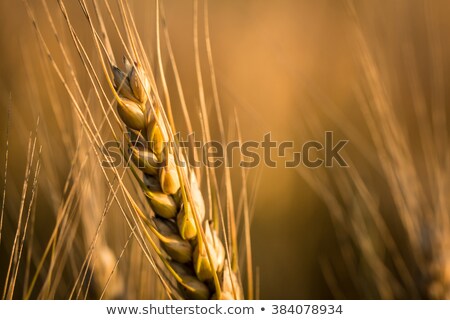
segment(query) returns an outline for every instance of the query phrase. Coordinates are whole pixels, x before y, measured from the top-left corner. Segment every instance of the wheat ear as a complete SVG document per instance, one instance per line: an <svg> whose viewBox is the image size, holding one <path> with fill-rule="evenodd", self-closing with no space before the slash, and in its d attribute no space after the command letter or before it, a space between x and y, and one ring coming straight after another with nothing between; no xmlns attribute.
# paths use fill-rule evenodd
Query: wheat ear
<svg viewBox="0 0 450 320"><path fill-rule="evenodd" d="M182 296L186 298L201 299L217 298L222 299L242 299L242 293L237 276L227 266L224 246L211 222L205 220L205 204L194 171L189 169L181 154L177 154L174 147L167 143L174 140L161 106L152 91L144 71L138 63L131 63L124 57L124 72L116 66L111 67L113 75L118 114L128 130L128 153L136 166L142 173L141 187L155 215L148 226L159 240L162 247L167 254L167 262L165 266L169 268L176 280Z"/></svg>

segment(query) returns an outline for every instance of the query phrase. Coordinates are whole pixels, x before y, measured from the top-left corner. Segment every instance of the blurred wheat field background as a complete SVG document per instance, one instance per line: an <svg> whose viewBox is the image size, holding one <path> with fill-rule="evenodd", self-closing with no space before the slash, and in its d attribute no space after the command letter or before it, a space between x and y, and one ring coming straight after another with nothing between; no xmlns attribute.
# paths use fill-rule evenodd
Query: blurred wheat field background
<svg viewBox="0 0 450 320"><path fill-rule="evenodd" d="M332 131L335 139L349 140L342 153L350 167L284 168L280 157L273 153L277 169L262 165L245 171L232 170L233 199L237 213L244 213L243 189L248 193L255 297L265 299L328 299L335 298L372 299L446 299L450 297L449 197L450 171L448 90L450 54L448 40L450 5L447 1L402 0L396 1L209 1L204 15L205 1L199 1L199 45L207 114L213 136L219 140L220 129L215 116L214 87L211 83L203 19L207 17L218 92L227 140L260 141L268 131L276 141L293 141L298 149L309 140L323 141L325 131ZM0 60L0 183L2 210L0 249L0 286L3 298L84 299L116 299L167 298L160 280L134 237L110 191L93 149L76 114L74 104L52 66L53 62L61 68L63 77L74 92L77 82L98 124L104 117L82 60L79 56L57 1L6 1L1 1ZM196 132L201 136L201 103L195 63L194 1L160 1L164 8L163 30L168 31L185 98ZM154 1L135 0L127 2L159 87L162 83L157 58ZM78 1L62 1L94 68L101 69L87 21ZM163 41L163 66L170 91L175 123L186 133L176 79ZM103 1L86 1L91 11L95 3L106 15L104 20L117 61L125 54ZM249 292L248 272L244 249L240 251L240 270L245 294ZM51 54L49 59L26 8L28 3ZM239 247L246 248L243 219L238 225ZM112 14L120 22L119 0L110 2ZM99 132L105 141L113 138L106 125ZM15 243L23 240L22 252L11 251ZM123 181L133 190L133 181L127 175ZM11 262L18 267L16 272L8 272ZM98 73L101 82L107 90L104 74ZM224 174L218 173L218 179L225 185ZM54 38L53 22L60 38ZM61 52L58 41L63 44L66 56ZM226 202L225 191L217 196Z"/></svg>

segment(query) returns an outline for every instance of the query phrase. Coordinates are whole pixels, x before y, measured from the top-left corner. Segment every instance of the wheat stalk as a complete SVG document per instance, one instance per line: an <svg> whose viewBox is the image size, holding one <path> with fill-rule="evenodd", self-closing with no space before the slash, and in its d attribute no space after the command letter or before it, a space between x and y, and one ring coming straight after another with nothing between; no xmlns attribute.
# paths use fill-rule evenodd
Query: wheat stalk
<svg viewBox="0 0 450 320"><path fill-rule="evenodd" d="M206 299L212 297L226 299L240 299L242 296L237 276L228 266L225 256L225 248L211 222L205 220L205 203L194 172L188 168L183 156L168 142L174 142L174 138L159 102L153 91L142 67L137 63L131 63L124 57L124 71L113 65L112 69L118 115L125 125L128 132L128 153L136 166L142 173L141 187L155 215L152 220L147 222L148 227L159 240L168 257L166 265L174 275L181 293L185 298Z"/></svg>

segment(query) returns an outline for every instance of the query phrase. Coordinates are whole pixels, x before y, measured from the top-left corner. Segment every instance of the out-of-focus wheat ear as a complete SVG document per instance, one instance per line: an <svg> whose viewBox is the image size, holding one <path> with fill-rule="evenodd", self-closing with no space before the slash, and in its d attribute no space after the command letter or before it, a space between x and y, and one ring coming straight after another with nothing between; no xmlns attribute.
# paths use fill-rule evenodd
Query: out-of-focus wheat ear
<svg viewBox="0 0 450 320"><path fill-rule="evenodd" d="M80 182L76 186L80 195L81 224L85 240L85 247L87 251L86 257L80 270L77 280L81 287L85 280L86 269L90 271L90 278L85 289L85 297L89 292L94 292L102 298L111 299L125 298L125 287L124 276L117 267L122 257L124 251L128 245L130 237L134 235L134 230L131 230L130 235L128 239L123 246L122 252L118 258L110 246L114 243L108 243L106 237L108 230L105 224L106 218L113 202L112 190L105 189L104 191L108 191L106 199L103 199L101 191L103 187L96 164L88 154L82 164L82 168ZM91 148L86 142L85 148ZM94 197L91 195L95 193L99 193Z"/></svg>
<svg viewBox="0 0 450 320"><path fill-rule="evenodd" d="M108 279L104 283L104 287L100 295L99 299L101 300L104 298L115 298L115 299L123 297L124 289L125 285L121 277L116 281L112 281L113 276L116 275L117 267L125 252L129 244L133 238L133 229L125 243L119 256L115 261L114 267L111 270L108 276ZM110 261L114 260L115 256L107 246L106 249L102 254L107 256L102 258L106 260L102 265L106 265L110 264ZM109 290L113 293L110 296L106 295ZM110 290L107 289L110 288Z"/></svg>

